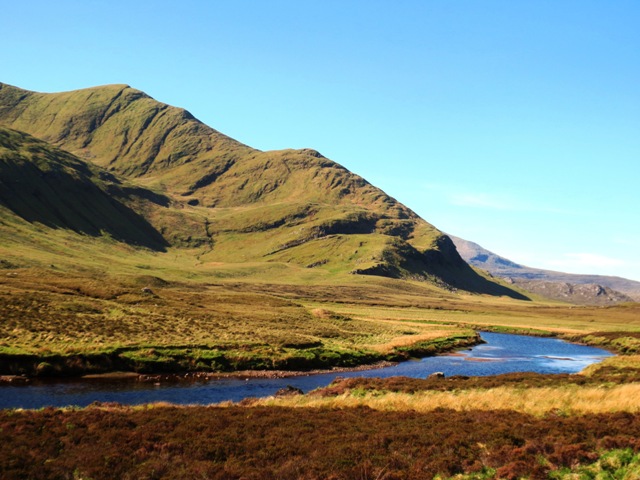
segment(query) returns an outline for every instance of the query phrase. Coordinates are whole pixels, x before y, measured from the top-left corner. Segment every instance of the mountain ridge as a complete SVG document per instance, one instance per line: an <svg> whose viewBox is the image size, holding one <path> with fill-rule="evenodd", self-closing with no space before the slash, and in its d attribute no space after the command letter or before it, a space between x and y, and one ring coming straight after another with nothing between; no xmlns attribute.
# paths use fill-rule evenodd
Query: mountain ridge
<svg viewBox="0 0 640 480"><path fill-rule="evenodd" d="M185 110L158 102L142 92L125 85L112 85L52 94L32 92L0 83L0 125L28 133L133 183L153 195L166 196L171 206L145 205L141 211L149 223L173 246L207 246L198 258L214 262L236 261L241 250L244 261L283 262L310 268L325 268L352 273L429 280L450 288L522 298L526 297L475 272L459 255L449 238L414 212L362 178L311 149L269 151L263 152L244 145L205 125ZM194 239L191 230L199 232Z"/></svg>

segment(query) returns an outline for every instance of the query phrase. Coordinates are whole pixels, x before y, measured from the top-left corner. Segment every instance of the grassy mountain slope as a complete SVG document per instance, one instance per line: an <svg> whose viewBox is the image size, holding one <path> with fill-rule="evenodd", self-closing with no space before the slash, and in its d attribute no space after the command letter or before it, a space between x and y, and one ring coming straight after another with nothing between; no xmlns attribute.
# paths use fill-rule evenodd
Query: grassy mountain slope
<svg viewBox="0 0 640 480"><path fill-rule="evenodd" d="M615 303L633 300L640 301L640 282L612 276L581 274L572 274L523 266L487 250L475 243L450 235L461 256L472 265L485 270L499 277L508 278L525 290L535 292L549 298L554 298L577 303L600 304Z"/></svg>
<svg viewBox="0 0 640 480"><path fill-rule="evenodd" d="M257 151L225 136L200 122L184 110L160 103L141 92L124 85L114 85L53 94L31 92L0 83L0 124L24 131L104 168L172 198L173 209L145 209L145 217L172 245L202 248L197 258L212 262L286 262L305 267L328 268L336 272L369 274L408 278L421 278L465 290L524 298L521 294L479 275L462 260L450 240L437 229L360 177L312 150Z"/></svg>
<svg viewBox="0 0 640 480"><path fill-rule="evenodd" d="M157 102L142 92L123 85L112 85L54 94L46 94L27 91L0 83L0 116L3 124L34 135L50 143L120 174L137 177L150 176L189 165L184 171L191 170L197 173L167 177L173 181L172 186L178 185L185 187L195 174L209 175L239 157L253 150L227 137L197 121L187 111Z"/></svg>

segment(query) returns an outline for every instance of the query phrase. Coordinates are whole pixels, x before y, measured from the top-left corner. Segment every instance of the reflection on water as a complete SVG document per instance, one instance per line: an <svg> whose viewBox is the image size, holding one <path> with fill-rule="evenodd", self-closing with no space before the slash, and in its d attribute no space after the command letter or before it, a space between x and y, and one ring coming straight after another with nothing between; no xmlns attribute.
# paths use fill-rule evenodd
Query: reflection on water
<svg viewBox="0 0 640 480"><path fill-rule="evenodd" d="M447 376L455 375L482 376L514 372L565 373L576 373L592 363L598 362L612 354L600 349L567 343L560 340L507 334L482 333L482 337L487 343L457 353L401 363L395 366L375 370L312 375L279 379L225 379L200 383L154 384L134 382L70 381L30 386L0 386L0 408L39 408L45 406L87 405L95 401L137 404L162 401L180 404L209 404L228 400L237 401L249 397L262 397L272 395L281 388L290 385L301 389L306 392L329 384L336 377L378 377L405 376L423 378L435 372L442 372Z"/></svg>

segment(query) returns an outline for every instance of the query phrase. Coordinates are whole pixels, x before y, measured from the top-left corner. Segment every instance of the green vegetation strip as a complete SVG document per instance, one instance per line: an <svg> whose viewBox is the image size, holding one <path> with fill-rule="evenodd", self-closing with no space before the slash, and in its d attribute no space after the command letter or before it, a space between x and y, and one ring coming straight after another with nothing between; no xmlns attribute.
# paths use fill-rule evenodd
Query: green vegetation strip
<svg viewBox="0 0 640 480"><path fill-rule="evenodd" d="M7 375L54 376L76 375L126 371L141 373L230 372L245 370L274 370L305 371L338 367L356 367L383 361L401 361L416 357L423 357L470 346L479 342L479 336L472 334L458 334L450 337L418 342L409 346L397 347L386 353L363 349L328 347L319 342L290 346L254 345L228 345L216 347L183 347L151 346L115 348L105 352L67 355L55 354L42 355L22 354L0 347L0 373Z"/></svg>

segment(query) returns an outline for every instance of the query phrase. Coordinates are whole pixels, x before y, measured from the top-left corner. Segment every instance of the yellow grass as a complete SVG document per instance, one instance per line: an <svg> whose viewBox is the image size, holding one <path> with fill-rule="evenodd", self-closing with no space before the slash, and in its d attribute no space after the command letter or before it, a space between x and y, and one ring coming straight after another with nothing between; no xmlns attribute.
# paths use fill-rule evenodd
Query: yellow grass
<svg viewBox="0 0 640 480"><path fill-rule="evenodd" d="M434 326L431 331L426 333L406 335L393 338L384 344L367 344L362 346L383 353L391 352L394 348L411 346L421 342L425 342L441 338L458 335L461 333L461 329L444 329Z"/></svg>
<svg viewBox="0 0 640 480"><path fill-rule="evenodd" d="M454 392L420 392L412 394L368 392L361 395L353 392L334 397L301 396L260 400L257 405L322 408L350 408L363 406L382 411L414 411L424 413L440 408L453 409L459 411L484 410L510 410L540 416L552 413L562 415L597 413L625 412L636 413L640 412L640 383L608 387L578 387L574 386L535 388L524 389L508 387L501 387L485 390L474 390Z"/></svg>
<svg viewBox="0 0 640 480"><path fill-rule="evenodd" d="M399 294L394 298L399 302L394 306L390 300L388 305L367 305L352 303L324 303L323 306L339 314L358 319L376 321L399 321L408 323L432 323L451 326L473 326L480 329L500 326L527 329L536 329L557 333L582 333L594 331L640 331L640 320L638 304L613 307L586 307L537 302L533 303L515 301L511 299L461 295L441 298L437 295L428 295L419 300L422 304L414 306L402 305L400 299L410 303ZM320 307L318 303L306 302L307 307ZM416 304L416 297L412 297L411 302Z"/></svg>

